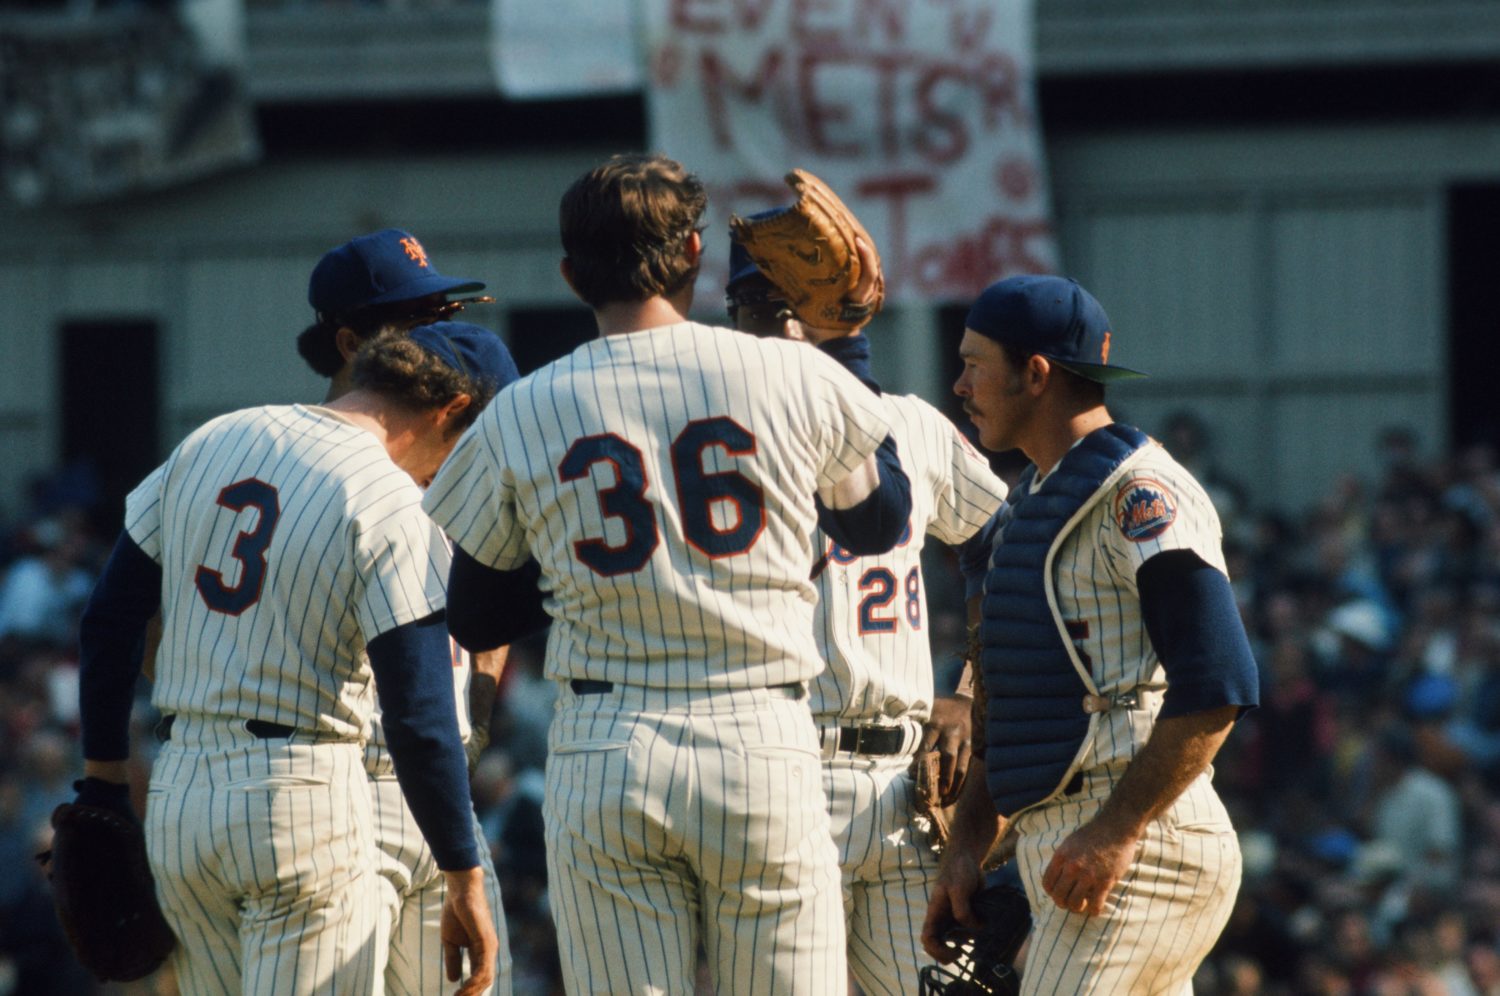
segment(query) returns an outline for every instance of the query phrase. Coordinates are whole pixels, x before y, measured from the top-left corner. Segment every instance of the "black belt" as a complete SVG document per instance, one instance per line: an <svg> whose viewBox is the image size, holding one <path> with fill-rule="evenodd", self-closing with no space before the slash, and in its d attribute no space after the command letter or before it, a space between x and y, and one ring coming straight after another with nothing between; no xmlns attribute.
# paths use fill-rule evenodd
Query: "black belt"
<svg viewBox="0 0 1500 996"><path fill-rule="evenodd" d="M258 739L288 739L298 731L292 726L254 719L244 721L245 730ZM166 714L156 724L154 732L158 740L164 743L169 741L172 727L175 720L175 714Z"/></svg>
<svg viewBox="0 0 1500 996"><path fill-rule="evenodd" d="M615 683L607 680L591 679L570 679L569 686L576 695L591 695L612 693L615 688ZM799 697L803 686L799 683L788 683L783 685L773 686L773 689L784 690L794 693L794 697Z"/></svg>
<svg viewBox="0 0 1500 996"><path fill-rule="evenodd" d="M864 755L885 756L902 754L904 750L906 730L902 727L867 727L842 727L838 729L837 751Z"/></svg>

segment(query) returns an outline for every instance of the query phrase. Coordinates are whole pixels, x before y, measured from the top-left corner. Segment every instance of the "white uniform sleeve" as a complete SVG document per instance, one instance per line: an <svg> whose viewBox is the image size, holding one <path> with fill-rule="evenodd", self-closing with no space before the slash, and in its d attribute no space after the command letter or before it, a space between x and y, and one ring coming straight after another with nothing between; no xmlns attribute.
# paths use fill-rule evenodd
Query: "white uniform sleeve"
<svg viewBox="0 0 1500 996"><path fill-rule="evenodd" d="M150 473L126 498L125 523L126 532L141 550L159 564L162 560L162 503L167 464L163 464Z"/></svg>
<svg viewBox="0 0 1500 996"><path fill-rule="evenodd" d="M1186 471L1173 461L1149 461L1127 474L1103 500L1108 502L1103 541L1119 580L1135 593L1135 574L1146 561L1163 552L1174 550L1192 550L1206 563L1227 574L1227 567L1223 556L1221 527L1217 513L1202 486Z"/></svg>
<svg viewBox="0 0 1500 996"><path fill-rule="evenodd" d="M513 570L525 563L529 553L524 528L517 519L514 487L509 483L501 455L498 421L499 404L492 403L471 428L467 429L435 477L423 500L423 507L463 551L480 563L499 570Z"/></svg>
<svg viewBox="0 0 1500 996"><path fill-rule="evenodd" d="M854 474L870 474L873 469L867 463L890 431L889 419L880 396L874 394L836 361L819 351L797 347L808 365L805 369L808 391L814 407L813 415L821 432L818 440L820 458L817 490L823 495L833 494L839 486ZM856 498L856 502L868 495L877 479Z"/></svg>
<svg viewBox="0 0 1500 996"><path fill-rule="evenodd" d="M928 533L946 544L957 545L967 540L982 528L1004 501L1009 489L991 470L989 463L947 419L939 416L947 436L951 455L946 471L940 478L940 487L935 497L934 514L928 525Z"/></svg>
<svg viewBox="0 0 1500 996"><path fill-rule="evenodd" d="M366 643L381 634L445 608L445 590L451 559L448 546L436 524L419 509L418 493L413 485L409 502L392 511L384 508L377 516L360 517L353 525L357 572L362 582L354 609Z"/></svg>

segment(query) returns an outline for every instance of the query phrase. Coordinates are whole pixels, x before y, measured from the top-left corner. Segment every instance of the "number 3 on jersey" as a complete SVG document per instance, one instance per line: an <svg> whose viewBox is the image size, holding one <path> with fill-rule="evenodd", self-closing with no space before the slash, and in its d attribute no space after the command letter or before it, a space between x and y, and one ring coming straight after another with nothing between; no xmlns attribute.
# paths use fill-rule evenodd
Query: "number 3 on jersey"
<svg viewBox="0 0 1500 996"><path fill-rule="evenodd" d="M216 503L237 513L251 507L257 511L254 529L239 531L229 554L240 563L239 580L234 586L227 586L221 572L200 564L194 575L194 583L205 605L214 612L237 616L259 600L267 566L266 554L279 518L279 494L274 486L250 477L233 483L220 490Z"/></svg>
<svg viewBox="0 0 1500 996"><path fill-rule="evenodd" d="M736 470L709 472L704 467L704 453L717 446L730 456L752 455L756 449L755 437L731 418L717 417L691 422L675 439L670 449L676 495L685 538L692 547L713 559L743 554L754 545L765 525L763 488ZM561 482L584 479L597 462L613 466L615 484L598 491L599 505L605 517L621 519L625 529L625 539L613 545L603 538L588 538L574 542L575 556L595 573L608 577L641 570L659 545L660 533L654 505L646 496L648 485L642 451L615 433L583 437L574 442L557 468ZM728 524L716 521L715 510L727 513Z"/></svg>

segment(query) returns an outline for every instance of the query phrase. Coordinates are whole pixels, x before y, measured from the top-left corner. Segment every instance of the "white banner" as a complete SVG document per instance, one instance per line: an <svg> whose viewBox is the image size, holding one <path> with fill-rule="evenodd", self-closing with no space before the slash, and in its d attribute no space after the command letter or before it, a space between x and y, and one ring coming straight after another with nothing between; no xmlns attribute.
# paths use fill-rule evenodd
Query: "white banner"
<svg viewBox="0 0 1500 996"><path fill-rule="evenodd" d="M795 166L821 176L854 209L879 244L893 301L966 303L987 284L1012 273L1054 271L1057 260L1035 102L1032 0L644 0L649 44L651 147L682 162L709 185L711 214L704 271L696 296L704 313L718 308L727 267L727 218L790 202L782 176Z"/></svg>
<svg viewBox="0 0 1500 996"><path fill-rule="evenodd" d="M644 84L639 55L635 0L491 0L491 63L501 93L512 99L555 99L640 90Z"/></svg>

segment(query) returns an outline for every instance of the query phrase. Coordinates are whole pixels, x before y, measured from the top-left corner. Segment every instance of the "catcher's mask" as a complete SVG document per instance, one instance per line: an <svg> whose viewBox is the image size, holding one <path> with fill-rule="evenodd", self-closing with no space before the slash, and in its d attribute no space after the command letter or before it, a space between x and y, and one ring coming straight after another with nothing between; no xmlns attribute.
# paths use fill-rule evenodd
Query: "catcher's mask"
<svg viewBox="0 0 1500 996"><path fill-rule="evenodd" d="M1020 989L1020 976L1010 964L1029 932L1031 922L1029 905L1023 892L1008 884L989 886L974 897L973 909L982 926L973 929L954 923L943 934L944 942L960 951L958 958L948 966L930 965L919 970L919 993L923 996L1016 996Z"/></svg>

